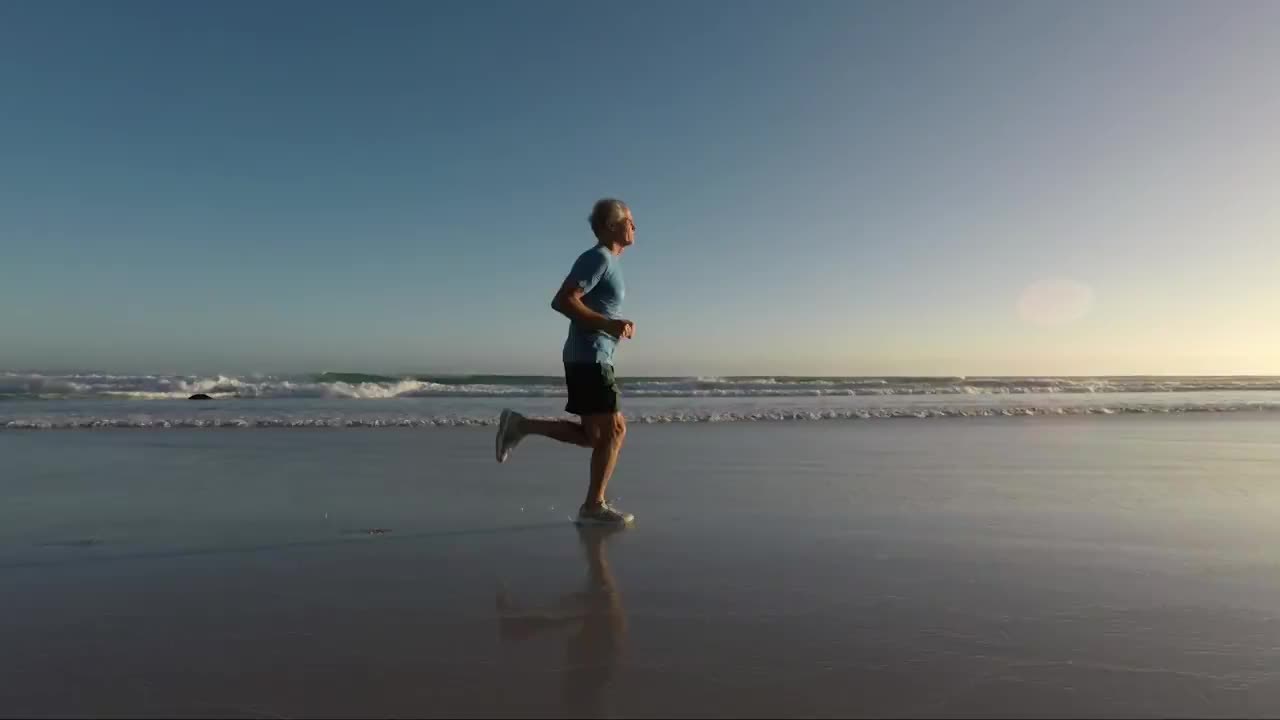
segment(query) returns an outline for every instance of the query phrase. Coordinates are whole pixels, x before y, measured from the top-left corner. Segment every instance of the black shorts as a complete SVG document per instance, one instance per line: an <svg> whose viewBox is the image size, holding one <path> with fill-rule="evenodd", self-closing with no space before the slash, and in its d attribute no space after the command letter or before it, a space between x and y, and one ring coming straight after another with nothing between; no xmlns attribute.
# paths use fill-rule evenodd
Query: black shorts
<svg viewBox="0 0 1280 720"><path fill-rule="evenodd" d="M565 412L581 416L599 414L611 414L619 411L620 403L620 393L617 386L612 365L566 363L565 374L568 397Z"/></svg>

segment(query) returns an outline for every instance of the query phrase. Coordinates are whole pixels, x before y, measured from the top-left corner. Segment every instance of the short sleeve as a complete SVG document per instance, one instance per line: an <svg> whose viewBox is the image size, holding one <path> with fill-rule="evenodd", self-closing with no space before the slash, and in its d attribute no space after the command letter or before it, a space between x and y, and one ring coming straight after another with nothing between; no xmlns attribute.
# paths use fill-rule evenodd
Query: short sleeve
<svg viewBox="0 0 1280 720"><path fill-rule="evenodd" d="M608 262L603 253L595 250L591 250L582 254L575 262L566 280L586 293L590 292L599 282L608 269Z"/></svg>

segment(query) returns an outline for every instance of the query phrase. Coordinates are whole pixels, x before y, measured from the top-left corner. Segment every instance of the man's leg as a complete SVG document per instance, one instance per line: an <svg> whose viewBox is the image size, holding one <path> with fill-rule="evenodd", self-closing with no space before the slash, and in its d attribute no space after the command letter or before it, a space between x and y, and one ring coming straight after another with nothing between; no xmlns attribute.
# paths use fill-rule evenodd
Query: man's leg
<svg viewBox="0 0 1280 720"><path fill-rule="evenodd" d="M582 425L572 421L544 420L527 418L508 409L504 410L500 418L495 441L497 459L499 463L504 463L518 444L528 435L539 435L582 447L591 447Z"/></svg>
<svg viewBox="0 0 1280 720"><path fill-rule="evenodd" d="M548 420L521 418L518 424L518 431L524 435L538 435L582 447L592 447L582 424L568 420Z"/></svg>
<svg viewBox="0 0 1280 720"><path fill-rule="evenodd" d="M605 493L626 435L626 423L620 411L609 414L584 415L583 424L586 438L592 448L590 481L584 506L589 508L601 506L605 501Z"/></svg>

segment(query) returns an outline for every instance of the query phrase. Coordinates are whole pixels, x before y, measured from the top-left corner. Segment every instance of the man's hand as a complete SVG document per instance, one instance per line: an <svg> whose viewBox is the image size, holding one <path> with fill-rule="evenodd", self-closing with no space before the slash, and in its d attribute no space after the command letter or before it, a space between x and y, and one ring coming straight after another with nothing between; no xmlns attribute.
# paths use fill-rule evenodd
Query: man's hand
<svg viewBox="0 0 1280 720"><path fill-rule="evenodd" d="M631 339L634 335L634 323L628 320L620 319L609 320L605 328L605 332L614 337L620 339Z"/></svg>

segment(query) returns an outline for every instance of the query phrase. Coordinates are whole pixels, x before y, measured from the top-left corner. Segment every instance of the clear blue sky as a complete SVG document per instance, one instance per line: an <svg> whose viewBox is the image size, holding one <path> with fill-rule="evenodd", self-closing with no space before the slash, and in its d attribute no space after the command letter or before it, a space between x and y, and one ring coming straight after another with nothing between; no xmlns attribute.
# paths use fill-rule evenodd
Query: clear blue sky
<svg viewBox="0 0 1280 720"><path fill-rule="evenodd" d="M566 324L546 304L575 256L593 242L584 219L594 199L616 194L634 207L639 241L623 258L636 337L618 352L622 374L836 374L1280 373L1280 82L1280 3L1147 2L861 3L271 2L9 2L0 12L0 367L206 372L337 370L555 373Z"/></svg>

